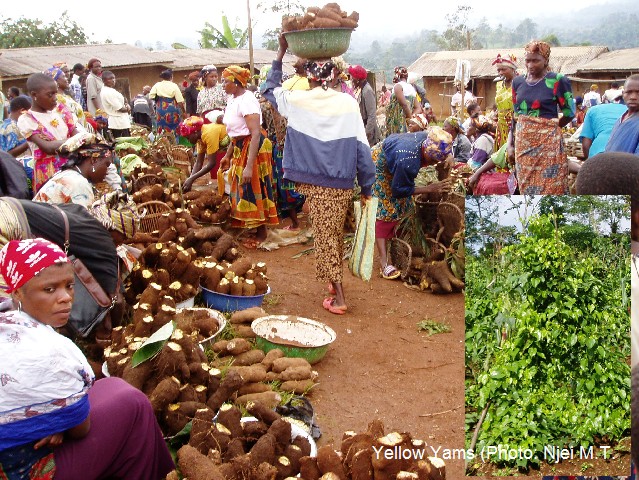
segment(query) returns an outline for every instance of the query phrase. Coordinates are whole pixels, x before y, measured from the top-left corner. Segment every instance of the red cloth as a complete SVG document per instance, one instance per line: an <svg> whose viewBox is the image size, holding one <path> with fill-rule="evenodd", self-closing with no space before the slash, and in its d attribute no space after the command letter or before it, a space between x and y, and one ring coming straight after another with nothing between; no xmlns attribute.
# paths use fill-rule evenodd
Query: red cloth
<svg viewBox="0 0 639 480"><path fill-rule="evenodd" d="M352 78L359 80L363 80L367 78L367 71L362 66L358 65L353 65L348 68L348 71Z"/></svg>
<svg viewBox="0 0 639 480"><path fill-rule="evenodd" d="M476 186L473 190L473 195L487 195L508 194L510 193L508 188L507 181L510 175L510 172L495 172L493 173L486 173L482 174Z"/></svg>
<svg viewBox="0 0 639 480"><path fill-rule="evenodd" d="M43 270L48 267L56 263L69 263L68 258L59 246L49 241L42 238L34 238L36 239L18 240L13 240L6 244L0 252L0 271L8 287L6 292L10 293L22 286Z"/></svg>
<svg viewBox="0 0 639 480"><path fill-rule="evenodd" d="M395 235L395 231L397 224L398 226L399 221L392 221L376 220L375 226L375 230L376 238L392 239Z"/></svg>

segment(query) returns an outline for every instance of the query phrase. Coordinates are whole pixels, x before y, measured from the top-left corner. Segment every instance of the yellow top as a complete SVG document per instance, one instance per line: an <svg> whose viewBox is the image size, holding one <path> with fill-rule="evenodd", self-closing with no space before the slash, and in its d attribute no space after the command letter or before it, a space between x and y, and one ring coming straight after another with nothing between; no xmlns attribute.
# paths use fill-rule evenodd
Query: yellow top
<svg viewBox="0 0 639 480"><path fill-rule="evenodd" d="M178 86L173 82L167 80L163 80L156 83L152 88L149 94L150 98L154 99L157 97L173 98L179 103L184 102L184 98Z"/></svg>

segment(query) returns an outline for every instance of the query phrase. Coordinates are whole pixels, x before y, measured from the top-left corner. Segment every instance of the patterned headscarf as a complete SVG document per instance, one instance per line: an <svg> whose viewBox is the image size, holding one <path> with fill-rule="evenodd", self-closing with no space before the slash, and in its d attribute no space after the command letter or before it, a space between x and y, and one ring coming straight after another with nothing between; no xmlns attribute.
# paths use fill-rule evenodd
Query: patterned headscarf
<svg viewBox="0 0 639 480"><path fill-rule="evenodd" d="M65 155L68 159L63 168L67 169L71 167L79 165L84 161L88 159L107 158L111 158L112 154L112 148L110 145L103 143L89 143L83 144L79 141L77 145L68 145L69 152Z"/></svg>
<svg viewBox="0 0 639 480"><path fill-rule="evenodd" d="M428 127L428 121L425 115L420 113L421 114L414 114L409 120L419 126L421 130L426 130Z"/></svg>
<svg viewBox="0 0 639 480"><path fill-rule="evenodd" d="M309 60L304 65L304 69L309 80L321 83L322 89L327 90L329 86L328 83L334 79L334 70L337 66L330 60L323 62Z"/></svg>
<svg viewBox="0 0 639 480"><path fill-rule="evenodd" d="M178 127L178 132L180 136L188 137L194 133L200 131L204 123L204 119L200 117L196 116L192 116L187 118L180 123Z"/></svg>
<svg viewBox="0 0 639 480"><path fill-rule="evenodd" d="M432 164L444 161L451 153L453 140L452 136L440 127L434 126L428 130L428 135L422 144L422 153L423 163L428 164Z"/></svg>
<svg viewBox="0 0 639 480"><path fill-rule="evenodd" d="M498 54L494 61L493 60L492 65L504 65L511 68L515 70L517 69L517 59L514 55L510 54L507 54L506 57L502 57L501 54Z"/></svg>
<svg viewBox="0 0 639 480"><path fill-rule="evenodd" d="M408 76L408 71L406 67L401 66L397 66L396 68L395 66L394 72L393 83L397 83L403 78L407 78Z"/></svg>
<svg viewBox="0 0 639 480"><path fill-rule="evenodd" d="M61 61L53 64L53 67L56 67L62 69L66 67L67 69L68 67L67 62Z"/></svg>
<svg viewBox="0 0 639 480"><path fill-rule="evenodd" d="M214 65L210 64L203 67L202 68L200 73L201 73L202 78L205 78L209 73L213 71L217 71L217 67Z"/></svg>
<svg viewBox="0 0 639 480"><path fill-rule="evenodd" d="M122 233L128 238L133 237L137 230L140 219L135 202L132 201L128 195L119 191L115 191L106 194L92 204L89 210L92 215L108 230L114 230Z"/></svg>
<svg viewBox="0 0 639 480"><path fill-rule="evenodd" d="M548 61L550 56L551 50L550 44L546 42L533 40L527 44L524 48L525 52L528 53L538 54L544 57Z"/></svg>
<svg viewBox="0 0 639 480"><path fill-rule="evenodd" d="M6 291L10 293L21 287L46 268L57 263L69 263L69 260L63 250L57 245L43 238L34 238L36 239L17 240L13 240L6 244L0 252L0 271L8 287Z"/></svg>
<svg viewBox="0 0 639 480"><path fill-rule="evenodd" d="M56 81L61 77L65 76L63 71L59 68L55 66L54 66L43 72L43 73L49 76L55 80Z"/></svg>
<svg viewBox="0 0 639 480"><path fill-rule="evenodd" d="M446 118L445 123L448 122L458 134L462 133L466 133L458 118L454 116L448 116L450 117Z"/></svg>
<svg viewBox="0 0 639 480"><path fill-rule="evenodd" d="M248 69L241 67L237 65L233 65L224 69L222 73L222 78L232 81L238 81L245 88L248 82L251 77L251 73Z"/></svg>

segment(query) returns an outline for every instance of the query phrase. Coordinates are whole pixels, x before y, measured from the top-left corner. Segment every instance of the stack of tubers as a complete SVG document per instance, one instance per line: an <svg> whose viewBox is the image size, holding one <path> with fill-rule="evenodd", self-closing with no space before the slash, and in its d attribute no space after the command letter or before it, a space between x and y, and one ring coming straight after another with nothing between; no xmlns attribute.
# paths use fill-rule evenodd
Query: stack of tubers
<svg viewBox="0 0 639 480"><path fill-rule="evenodd" d="M192 217L202 222L217 224L225 222L228 218L230 214L231 208L230 204L227 198L210 190L193 190L184 194L183 198Z"/></svg>
<svg viewBox="0 0 639 480"><path fill-rule="evenodd" d="M345 28L354 29L358 27L359 16L358 12L354 11L349 15L336 3L327 3L323 8L315 7L308 7L304 16L285 16L282 20L282 32L295 31L313 29L336 28Z"/></svg>
<svg viewBox="0 0 639 480"><path fill-rule="evenodd" d="M266 275L266 264L262 262L255 264L246 257L237 258L233 263L218 259L222 254L216 251L212 251L210 255L211 259L206 263L201 282L204 288L218 293L236 296L249 296L262 295L266 293L268 289L268 278Z"/></svg>

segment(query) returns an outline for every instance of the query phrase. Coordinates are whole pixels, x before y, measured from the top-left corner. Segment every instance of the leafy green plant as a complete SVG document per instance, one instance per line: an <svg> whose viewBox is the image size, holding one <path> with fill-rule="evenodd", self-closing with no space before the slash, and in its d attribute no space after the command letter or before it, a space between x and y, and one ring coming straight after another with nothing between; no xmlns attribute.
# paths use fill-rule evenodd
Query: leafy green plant
<svg viewBox="0 0 639 480"><path fill-rule="evenodd" d="M444 333L448 333L452 331L450 325L438 322L434 320L425 319L417 323L418 331L425 332L429 337L435 334Z"/></svg>

